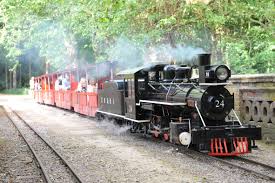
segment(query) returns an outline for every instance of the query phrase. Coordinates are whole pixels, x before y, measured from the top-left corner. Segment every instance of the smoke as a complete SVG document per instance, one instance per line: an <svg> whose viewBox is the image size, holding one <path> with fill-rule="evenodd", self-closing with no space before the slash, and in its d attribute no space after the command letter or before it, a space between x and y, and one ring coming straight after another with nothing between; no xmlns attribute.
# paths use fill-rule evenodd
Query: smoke
<svg viewBox="0 0 275 183"><path fill-rule="evenodd" d="M178 44L173 47L169 44L151 44L153 43L147 40L146 43L140 43L122 36L115 39L114 44L106 44L107 48L102 48L101 51L106 53L108 57L99 57L97 61L104 61L108 60L117 62L118 70L133 68L145 65L148 66L158 63L170 64L171 63L191 65L196 63L196 56L201 53L205 53L203 49L181 44ZM73 68L80 64L80 68L85 68L89 60L85 57L81 57L81 53L77 45L78 44L74 35L63 26L61 22L50 20L41 20L39 24L37 24L31 28L30 33L36 37L30 36L31 40L29 40L30 45L37 45L40 51L40 56L45 57L47 61L52 63L51 67L53 67L57 70L61 70ZM98 77L104 77L110 74L110 70L106 65L102 64L99 67ZM88 49L92 52L92 50Z"/></svg>
<svg viewBox="0 0 275 183"><path fill-rule="evenodd" d="M172 62L178 64L184 64L188 65L197 64L193 61L196 60L197 55L206 52L201 48L196 48L189 46L184 46L179 44L174 47L168 44L163 44L155 47L151 47L145 56L147 58L149 58L144 61L151 63L157 62L163 63L167 63L167 64Z"/></svg>
<svg viewBox="0 0 275 183"><path fill-rule="evenodd" d="M144 45L140 45L126 38L122 37L119 37L115 42L108 50L107 52L108 58L108 60L113 60L118 62L118 66L121 68L131 68L143 65L144 61L143 54L144 56L145 49Z"/></svg>
<svg viewBox="0 0 275 183"><path fill-rule="evenodd" d="M139 44L128 39L124 37L119 37L115 42L107 51L108 57L109 60L113 60L118 62L118 66L122 69L127 69L136 67L144 65L149 66L157 63L172 64L170 63L183 64L190 65L197 64L197 55L206 52L201 48L197 48L189 46L178 44L174 47L169 44L161 44L152 46L148 46L145 44Z"/></svg>
<svg viewBox="0 0 275 183"><path fill-rule="evenodd" d="M26 46L33 46L35 45L38 49L39 47L40 57L45 57L47 62L51 62L51 67L53 67L57 70L63 70L72 64L76 54L75 45L75 41L73 35L66 30L61 23L49 20L41 20L40 22L32 27L30 31L30 36Z"/></svg>
<svg viewBox="0 0 275 183"><path fill-rule="evenodd" d="M120 135L122 135L126 133L131 127L132 126L128 126L126 125L120 126L113 121L110 121L105 119L101 121L96 124L97 127L102 128L108 132L108 133L119 136Z"/></svg>

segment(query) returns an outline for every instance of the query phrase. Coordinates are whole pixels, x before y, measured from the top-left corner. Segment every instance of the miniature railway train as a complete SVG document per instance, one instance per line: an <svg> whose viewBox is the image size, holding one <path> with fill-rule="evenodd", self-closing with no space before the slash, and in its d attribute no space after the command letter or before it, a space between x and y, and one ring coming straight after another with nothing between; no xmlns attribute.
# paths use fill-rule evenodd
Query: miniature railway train
<svg viewBox="0 0 275 183"><path fill-rule="evenodd" d="M234 110L234 98L225 87L231 75L230 69L224 65L210 65L210 54L200 54L198 57L198 64L191 67L180 65L158 64L134 68L118 72L114 75L114 63L107 62L91 65L81 69L73 69L40 76L34 78L34 97L37 102L46 104L70 110L86 115L99 118L110 118L124 124L131 125L131 132L144 134L153 136L175 144L179 144L202 152L206 152L212 156L234 156L242 154L250 153L253 146L252 141L261 139L261 128L253 125L246 125L241 123ZM60 85L64 78L67 78L68 87L64 89L63 87L56 88L56 85ZM88 90L91 79L97 90ZM197 77L193 77L195 71L199 71Z"/></svg>

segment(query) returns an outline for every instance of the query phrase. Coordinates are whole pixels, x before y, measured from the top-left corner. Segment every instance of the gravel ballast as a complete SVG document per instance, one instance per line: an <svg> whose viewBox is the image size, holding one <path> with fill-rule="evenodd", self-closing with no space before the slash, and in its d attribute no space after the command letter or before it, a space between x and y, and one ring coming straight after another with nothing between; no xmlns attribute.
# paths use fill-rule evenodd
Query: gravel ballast
<svg viewBox="0 0 275 183"><path fill-rule="evenodd" d="M246 172L225 165L219 162L194 156L191 157L186 154L178 152L176 148L165 143L161 143L158 141L151 140L138 136L129 134L126 127L120 128L108 121L96 122L92 119L85 118L77 114L44 105L40 105L28 100L21 101L17 100L16 106L13 102L5 103L15 110L32 126L45 138L49 139L59 152L63 154L68 161L73 164L77 172L88 182L268 182ZM264 156L265 149L258 156Z"/></svg>
<svg viewBox="0 0 275 183"><path fill-rule="evenodd" d="M7 183L34 183L43 182L40 169L37 167L37 163L31 152L29 148L14 126L12 124L5 114L2 108L0 108L0 182Z"/></svg>

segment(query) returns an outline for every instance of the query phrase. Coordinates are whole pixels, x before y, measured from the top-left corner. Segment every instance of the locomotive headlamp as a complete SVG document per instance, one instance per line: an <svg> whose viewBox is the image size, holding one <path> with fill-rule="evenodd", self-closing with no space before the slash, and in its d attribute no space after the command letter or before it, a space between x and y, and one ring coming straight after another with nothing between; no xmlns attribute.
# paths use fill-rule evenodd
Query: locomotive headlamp
<svg viewBox="0 0 275 183"><path fill-rule="evenodd" d="M230 71L227 66L223 65L221 65L217 67L215 71L216 78L221 81L223 81L227 80L230 76Z"/></svg>
<svg viewBox="0 0 275 183"><path fill-rule="evenodd" d="M224 65L216 65L214 66L205 66L205 76L206 82L225 82L231 75L231 73L228 67Z"/></svg>

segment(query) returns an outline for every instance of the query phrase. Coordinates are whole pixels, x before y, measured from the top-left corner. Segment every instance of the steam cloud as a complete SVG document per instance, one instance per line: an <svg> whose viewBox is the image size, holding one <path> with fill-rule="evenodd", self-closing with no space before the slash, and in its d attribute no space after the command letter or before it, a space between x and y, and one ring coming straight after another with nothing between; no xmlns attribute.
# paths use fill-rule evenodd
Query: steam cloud
<svg viewBox="0 0 275 183"><path fill-rule="evenodd" d="M44 57L52 63L51 66L58 70L63 70L70 65L72 67L77 66L72 62L76 56L76 52L75 47L76 42L72 34L67 31L61 23L55 21L47 20L41 20L38 24L32 25L30 31L30 35L36 35L29 38L25 43L26 48L34 46L38 48L40 53L40 57ZM51 61L55 60L55 62L51 62ZM33 17L36 18L38 17Z"/></svg>
<svg viewBox="0 0 275 183"><path fill-rule="evenodd" d="M96 124L96 126L102 128L108 132L109 133L115 135L122 135L126 133L131 127L129 126L124 125L122 126L117 125L114 121L109 121L105 119L101 121Z"/></svg>
<svg viewBox="0 0 275 183"><path fill-rule="evenodd" d="M108 55L108 59L118 61L120 67L125 69L130 68L136 67L144 65L151 65L155 63L163 63L168 64L172 62L179 64L183 64L190 65L197 64L196 60L197 55L206 52L201 48L196 48L189 46L184 46L179 44L174 47L168 44L163 44L155 46L151 46L149 47L145 45L138 44L129 40L129 39L120 37L122 38L118 38L114 45L110 47L107 53Z"/></svg>
<svg viewBox="0 0 275 183"><path fill-rule="evenodd" d="M120 70L132 68L144 65L150 66L156 63L161 63L170 64L171 62L179 64L184 64L189 65L196 64L196 56L205 51L201 48L196 48L179 44L173 47L169 44L150 45L138 43L130 40L124 37L119 37L112 45L102 50L108 57L101 57L101 60L96 61L107 61L105 60L116 61L118 64L118 69ZM63 27L62 23L47 21L41 21L39 25L32 28L30 32L33 34L35 31L37 37L29 41L32 45L36 45L41 48L40 51L40 56L45 56L48 61L56 60L52 66L59 70L76 67L79 63L83 65L79 67L85 68L85 65L90 61L81 59L81 55L77 58L78 51L76 47L76 41L73 35ZM109 69L103 65L100 68L100 77L103 77L109 74ZM76 60L80 58L80 62Z"/></svg>

